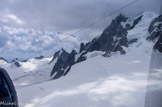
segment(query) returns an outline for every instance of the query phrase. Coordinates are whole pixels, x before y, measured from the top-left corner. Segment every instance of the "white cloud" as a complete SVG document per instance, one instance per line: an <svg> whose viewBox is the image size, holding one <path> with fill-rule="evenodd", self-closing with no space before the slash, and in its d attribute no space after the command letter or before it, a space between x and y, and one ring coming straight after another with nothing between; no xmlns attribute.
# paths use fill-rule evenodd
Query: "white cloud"
<svg viewBox="0 0 162 107"><path fill-rule="evenodd" d="M8 58L19 57L23 58L25 56L29 58L33 55L40 55L38 54L50 55L59 49L63 47L70 51L72 48L76 48L78 45L78 40L74 37L69 37L62 40L64 38L64 34L60 39L60 34L55 34L54 32L69 32L66 34L72 34L77 31L98 19L104 16L109 14L132 1L133 0L87 0L71 0L69 1L63 0L8 0L2 0L0 4L0 23L1 33L0 40L1 38L0 48L1 52L1 56L5 56ZM86 42L97 36L102 33L103 29L107 27L113 17L114 18L118 13L101 22L94 25L80 33L76 34L80 41ZM148 10L158 12L159 10L159 0L140 0L140 1L126 9L120 12L126 13L128 15L135 15L140 12L144 10ZM44 31L48 30L53 32L43 32L42 30L34 30L36 29L43 29ZM29 27L31 29L25 29Z"/></svg>
<svg viewBox="0 0 162 107"><path fill-rule="evenodd" d="M1 22L7 23L11 23L9 22L14 23L21 25L25 24L25 22L20 19L20 18L13 14L8 14L4 15L1 19Z"/></svg>
<svg viewBox="0 0 162 107"><path fill-rule="evenodd" d="M4 26L2 27L2 31L0 34L1 35L0 38L0 49L5 51L3 51L1 52L1 56L11 60L16 57L17 58L22 59L26 59L40 55L43 55L47 57L52 56L54 53L55 52L62 48L63 48L69 52L71 52L72 49L78 49L80 43L77 39L77 38L70 36L66 34L60 34L53 32L48 32L41 30L32 29L22 28L18 28L6 26ZM67 38L62 40L61 36L65 38Z"/></svg>

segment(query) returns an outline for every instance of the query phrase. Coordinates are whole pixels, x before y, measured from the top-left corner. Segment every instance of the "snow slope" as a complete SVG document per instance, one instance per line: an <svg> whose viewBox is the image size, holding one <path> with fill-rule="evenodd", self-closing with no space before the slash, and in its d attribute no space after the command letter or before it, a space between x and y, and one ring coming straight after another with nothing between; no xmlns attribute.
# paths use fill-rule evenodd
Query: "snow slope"
<svg viewBox="0 0 162 107"><path fill-rule="evenodd" d="M127 48L123 47L126 51L126 55L121 55L118 53L114 53L112 57L106 58L101 56L103 52L96 52L88 53L88 59L80 63L74 65L66 76L56 80L48 81L49 77L49 73L54 65L55 61L51 64L49 64L51 58L47 58L40 60L32 59L27 62L21 63L23 65L19 68L15 68L10 65L6 64L2 65L7 69L13 80L17 90L20 104L20 107L144 107L145 97L145 93L150 61L152 52L152 48L154 43L146 41L146 37L148 36L148 28L153 18L157 16L153 13L149 12L145 12L141 22L133 29L128 32L128 37L133 38L138 38L138 42L131 45Z"/></svg>
<svg viewBox="0 0 162 107"><path fill-rule="evenodd" d="M33 58L31 59L26 62L19 62L21 66L20 67L16 67L14 64L10 63L5 63L4 65L4 61L0 67L1 67L7 70L16 87L19 88L26 86L35 84L49 80L50 74L51 71L53 66L54 66L55 61L51 63L49 63L52 59L52 57L50 58L37 59Z"/></svg>
<svg viewBox="0 0 162 107"><path fill-rule="evenodd" d="M151 53L150 43L145 43L139 47L142 49L137 48L127 54L122 56L116 55L110 58L106 58L99 56L91 58L84 62L82 62L72 67L72 68L68 75L62 78L55 80L42 83L19 89L17 88L19 99L22 102L29 102L33 104L26 105L23 107L108 107L106 106L113 107L143 107L144 105L146 82L147 78L147 74L149 70L149 65ZM144 47L149 46L146 48Z"/></svg>

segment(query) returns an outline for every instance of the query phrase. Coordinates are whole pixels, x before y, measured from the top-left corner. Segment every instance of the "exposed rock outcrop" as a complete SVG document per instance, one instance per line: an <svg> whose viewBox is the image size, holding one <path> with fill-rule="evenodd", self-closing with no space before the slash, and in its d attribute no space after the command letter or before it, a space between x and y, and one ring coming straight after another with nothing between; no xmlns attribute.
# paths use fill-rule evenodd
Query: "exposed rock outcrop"
<svg viewBox="0 0 162 107"><path fill-rule="evenodd" d="M34 58L36 59L43 59L45 57L41 55L42 56L36 57Z"/></svg>
<svg viewBox="0 0 162 107"><path fill-rule="evenodd" d="M8 63L8 62L5 58L1 57L0 56L0 60L2 60Z"/></svg>
<svg viewBox="0 0 162 107"><path fill-rule="evenodd" d="M129 44L137 41L138 40L134 40L128 41L127 36L128 30L132 29L139 23L142 18L142 16L139 17L133 21L133 25L127 24L126 24L125 28L122 24L122 23L126 23L126 22L128 19L129 18L124 16L124 15L120 15L118 16L113 20L112 21L110 25L104 30L102 34L99 38L95 38L90 42L89 42L84 46L85 45L81 45L82 47L81 51L89 52L96 51L101 51L105 52L105 55L103 56L110 56L111 54L111 52L115 52L120 51L121 54L125 54L126 53L124 49L123 50L122 46L128 47Z"/></svg>
<svg viewBox="0 0 162 107"><path fill-rule="evenodd" d="M57 63L56 61L54 68L53 66L53 69L51 73L51 77L52 75L54 79L56 79L62 76L67 74L71 67L75 62L75 55L78 53L74 50L72 50L72 52L70 54L64 50L62 48L61 50L55 53L53 58L54 59L52 60L57 59Z"/></svg>
<svg viewBox="0 0 162 107"><path fill-rule="evenodd" d="M59 59L60 58L64 61L66 61L69 54L69 53L64 50L65 49L60 49L62 50L57 51L53 56L52 60L49 62L52 62L58 58Z"/></svg>
<svg viewBox="0 0 162 107"><path fill-rule="evenodd" d="M11 63L15 66L18 67L20 67L21 66L18 60L18 58L14 58L16 59L13 59Z"/></svg>
<svg viewBox="0 0 162 107"><path fill-rule="evenodd" d="M151 36L147 37L147 40L152 41L156 41L156 44L154 45L154 49L157 50L162 53L162 15L160 15L160 16L154 19L151 24L148 31L149 31L150 35Z"/></svg>
<svg viewBox="0 0 162 107"><path fill-rule="evenodd" d="M88 52L99 51L105 52L106 53L102 56L108 57L112 55L110 53L119 51L122 54L126 54L125 49L124 51L123 46L128 48L129 44L138 41L134 39L129 41L127 38L127 31L132 29L139 23L142 18L142 16L141 16L134 20L132 25L128 24L127 23L124 27L122 23L126 23L127 22L129 18L124 16L125 15L119 15L113 20L112 21L110 25L104 30L100 37L95 38L91 41L85 44L81 42L79 54L78 52L78 55L77 53L74 49L71 53L68 53L64 50L63 49L55 53L51 62L56 59L57 59L57 61L51 73L51 77L52 75L53 79L56 79L62 76L67 74L71 68L71 66L75 64L83 61L87 59L87 54Z"/></svg>

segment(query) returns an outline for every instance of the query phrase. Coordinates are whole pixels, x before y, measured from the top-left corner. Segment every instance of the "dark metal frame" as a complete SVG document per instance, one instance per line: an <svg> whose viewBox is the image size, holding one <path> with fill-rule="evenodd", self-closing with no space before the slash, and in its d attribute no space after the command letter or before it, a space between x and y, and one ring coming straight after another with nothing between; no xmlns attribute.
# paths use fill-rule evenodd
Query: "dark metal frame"
<svg viewBox="0 0 162 107"><path fill-rule="evenodd" d="M0 68L0 74L5 80L8 86L10 93L11 91L11 95L13 102L13 103L17 104L12 106L10 107L19 107L18 104L18 100L17 93L15 89L14 85L10 77L7 72L7 71L2 68Z"/></svg>

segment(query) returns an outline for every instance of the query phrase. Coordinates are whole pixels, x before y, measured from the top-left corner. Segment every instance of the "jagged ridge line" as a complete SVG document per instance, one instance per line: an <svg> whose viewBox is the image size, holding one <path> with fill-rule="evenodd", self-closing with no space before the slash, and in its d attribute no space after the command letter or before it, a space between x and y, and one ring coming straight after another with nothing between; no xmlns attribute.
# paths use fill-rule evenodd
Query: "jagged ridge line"
<svg viewBox="0 0 162 107"><path fill-rule="evenodd" d="M139 1L140 0L136 0L132 2L116 10L108 15L101 18L90 24L79 30L74 33L70 34L71 35L77 34L78 33L84 30L97 23L108 17L109 17L114 14L120 11L121 10L122 10L130 6ZM64 37L66 38L62 39L63 40L69 37Z"/></svg>
<svg viewBox="0 0 162 107"><path fill-rule="evenodd" d="M76 33L70 34L72 35L76 34L91 26L95 24L108 17L109 17L114 14L121 10L123 10L125 8L130 7L128 6L132 5L138 1L140 0L136 0L122 7L117 10L116 10L108 15L103 17L88 25L78 31L74 32Z"/></svg>

